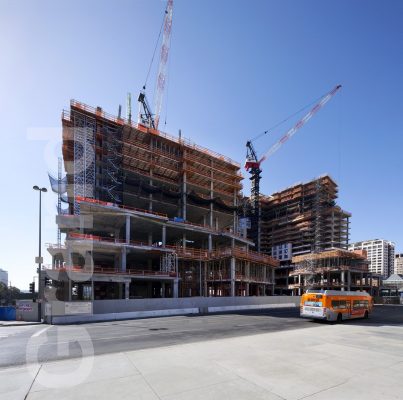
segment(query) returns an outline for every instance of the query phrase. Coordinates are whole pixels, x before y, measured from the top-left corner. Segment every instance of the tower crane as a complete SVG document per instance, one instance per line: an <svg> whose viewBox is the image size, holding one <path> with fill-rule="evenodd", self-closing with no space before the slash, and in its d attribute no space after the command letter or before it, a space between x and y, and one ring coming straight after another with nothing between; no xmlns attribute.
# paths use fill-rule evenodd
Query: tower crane
<svg viewBox="0 0 403 400"><path fill-rule="evenodd" d="M138 99L140 105L139 116L139 122L151 128L158 129L162 105L163 96L166 82L166 67L167 65L170 47L172 25L173 7L173 0L168 0L163 23L163 36L160 54L160 58L154 97L154 114L152 113L151 108L148 102L145 94L146 84L143 87L143 89L140 93ZM161 30L157 41L157 45L161 34ZM151 65L155 54L155 50L151 61Z"/></svg>
<svg viewBox="0 0 403 400"><path fill-rule="evenodd" d="M310 110L310 111L291 128L259 159L253 145L253 140L249 140L246 144L247 150L246 159L244 167L250 173L251 187L251 200L252 206L251 229L252 238L257 246L257 250L260 251L260 221L261 217L260 198L260 183L262 170L261 167L262 162L270 157L317 113L338 91L341 87L341 85L337 85L320 99Z"/></svg>

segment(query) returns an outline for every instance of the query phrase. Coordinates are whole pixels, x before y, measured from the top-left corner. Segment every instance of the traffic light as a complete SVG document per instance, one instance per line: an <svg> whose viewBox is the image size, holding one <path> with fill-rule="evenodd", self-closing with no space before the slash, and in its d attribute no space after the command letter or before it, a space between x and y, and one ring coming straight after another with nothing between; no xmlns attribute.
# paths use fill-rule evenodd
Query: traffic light
<svg viewBox="0 0 403 400"><path fill-rule="evenodd" d="M34 294L35 292L35 282L33 282L29 284L29 289L30 293Z"/></svg>

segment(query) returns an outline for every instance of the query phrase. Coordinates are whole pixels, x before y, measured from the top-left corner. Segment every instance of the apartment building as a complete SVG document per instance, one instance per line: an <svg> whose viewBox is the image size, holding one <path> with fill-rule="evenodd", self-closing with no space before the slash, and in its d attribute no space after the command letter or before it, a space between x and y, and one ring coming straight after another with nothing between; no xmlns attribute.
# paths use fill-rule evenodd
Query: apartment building
<svg viewBox="0 0 403 400"><path fill-rule="evenodd" d="M393 274L395 261L395 245L393 242L382 239L372 239L374 240L369 240L357 242L349 245L349 250L366 250L369 263L369 270L374 273L379 274L386 278Z"/></svg>
<svg viewBox="0 0 403 400"><path fill-rule="evenodd" d="M394 274L403 275L403 253L400 253L395 255L394 266Z"/></svg>
<svg viewBox="0 0 403 400"><path fill-rule="evenodd" d="M280 265L275 274L277 294L290 294L294 292L290 285L294 281L289 277L294 268L291 260L296 256L334 249L340 249L347 250L349 238L349 222L350 214L337 205L338 185L328 174L304 183L299 183L271 195L261 197L261 250L279 261Z"/></svg>

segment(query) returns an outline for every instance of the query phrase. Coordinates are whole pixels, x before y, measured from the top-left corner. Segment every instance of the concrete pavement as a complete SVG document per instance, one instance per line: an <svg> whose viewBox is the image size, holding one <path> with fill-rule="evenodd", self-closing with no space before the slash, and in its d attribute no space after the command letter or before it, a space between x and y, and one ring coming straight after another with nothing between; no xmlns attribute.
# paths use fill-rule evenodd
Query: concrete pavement
<svg viewBox="0 0 403 400"><path fill-rule="evenodd" d="M356 399L375 400L403 399L403 326L395 324L369 324L364 321L338 325L318 324L305 321L310 326L306 329L288 330L139 350L38 364L0 370L0 399L64 399L161 399L165 400L200 399L249 399L312 399ZM47 331L39 332L35 338L46 339Z"/></svg>

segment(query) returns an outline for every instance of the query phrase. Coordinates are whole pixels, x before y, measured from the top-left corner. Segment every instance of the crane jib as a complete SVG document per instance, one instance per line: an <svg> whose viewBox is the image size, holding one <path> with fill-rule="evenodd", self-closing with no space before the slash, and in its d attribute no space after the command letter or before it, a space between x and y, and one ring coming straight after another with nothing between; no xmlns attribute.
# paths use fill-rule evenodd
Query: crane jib
<svg viewBox="0 0 403 400"><path fill-rule="evenodd" d="M341 85L337 85L333 90L328 93L301 119L281 138L260 158L259 163L263 162L278 150L281 146L283 144L290 138L312 118L314 114L316 114L334 95L341 87Z"/></svg>

